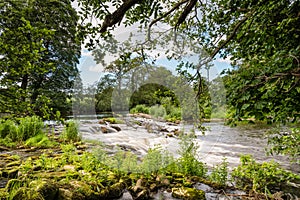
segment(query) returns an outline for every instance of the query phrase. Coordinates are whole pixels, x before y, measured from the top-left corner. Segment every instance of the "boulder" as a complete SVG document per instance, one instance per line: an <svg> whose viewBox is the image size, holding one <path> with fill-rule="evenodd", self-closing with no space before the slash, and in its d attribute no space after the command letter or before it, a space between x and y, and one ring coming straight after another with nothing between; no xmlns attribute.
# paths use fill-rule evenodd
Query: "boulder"
<svg viewBox="0 0 300 200"><path fill-rule="evenodd" d="M57 199L58 191L59 191L58 186L53 183L54 182L39 180L34 180L36 181L32 181L29 185L33 190L38 192L42 195L45 200L55 200Z"/></svg>
<svg viewBox="0 0 300 200"><path fill-rule="evenodd" d="M101 126L100 128L102 133L114 133L119 132L117 130L107 126Z"/></svg>
<svg viewBox="0 0 300 200"><path fill-rule="evenodd" d="M198 190L194 188L180 187L182 188L172 188L172 196L175 198L177 198L185 200L196 200L194 199L201 200L205 200L205 192L201 190Z"/></svg>

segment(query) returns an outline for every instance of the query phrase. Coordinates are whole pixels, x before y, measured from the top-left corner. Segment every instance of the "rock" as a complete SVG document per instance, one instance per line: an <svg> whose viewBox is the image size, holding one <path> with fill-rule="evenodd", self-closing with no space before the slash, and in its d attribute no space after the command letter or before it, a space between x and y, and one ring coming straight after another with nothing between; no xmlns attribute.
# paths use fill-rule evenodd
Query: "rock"
<svg viewBox="0 0 300 200"><path fill-rule="evenodd" d="M111 125L111 129L112 128L119 132L120 130L121 132L121 128L119 126Z"/></svg>
<svg viewBox="0 0 300 200"><path fill-rule="evenodd" d="M21 165L21 161L19 160L15 161L14 161L7 164L6 167L10 167L19 166Z"/></svg>
<svg viewBox="0 0 300 200"><path fill-rule="evenodd" d="M194 199L201 200L205 200L205 192L201 190L198 190L194 188L190 188L183 187L179 188L172 188L172 195L173 197L185 200L196 200Z"/></svg>
<svg viewBox="0 0 300 200"><path fill-rule="evenodd" d="M32 181L29 185L33 189L41 194L45 200L56 200L58 194L59 188L53 183L49 181L35 180L36 181Z"/></svg>
<svg viewBox="0 0 300 200"><path fill-rule="evenodd" d="M140 113L138 113L137 116L143 118L148 119L152 119L152 116L148 114Z"/></svg>
<svg viewBox="0 0 300 200"><path fill-rule="evenodd" d="M168 137L174 137L172 133L168 133L167 136Z"/></svg>
<svg viewBox="0 0 300 200"><path fill-rule="evenodd" d="M125 191L126 185L124 182L119 182L117 183L116 183L109 187L109 192L107 198L109 199L113 199L118 198L122 196L124 189Z"/></svg>
<svg viewBox="0 0 300 200"><path fill-rule="evenodd" d="M149 198L149 191L145 189L143 190L136 195L133 199L136 200L148 200Z"/></svg>
<svg viewBox="0 0 300 200"><path fill-rule="evenodd" d="M101 127L101 132L104 133L114 133L118 132L118 131L110 127L106 126L101 126L100 129Z"/></svg>
<svg viewBox="0 0 300 200"><path fill-rule="evenodd" d="M156 184L154 183L152 183L149 188L151 192L157 191L157 189L158 189Z"/></svg>
<svg viewBox="0 0 300 200"><path fill-rule="evenodd" d="M15 168L13 167L9 168L8 168L3 171L2 172L2 177L5 178L17 178L18 173L19 169L18 167Z"/></svg>
<svg viewBox="0 0 300 200"><path fill-rule="evenodd" d="M0 146L0 151L9 151L10 149L6 147L2 146Z"/></svg>
<svg viewBox="0 0 300 200"><path fill-rule="evenodd" d="M77 168L73 165L64 165L63 168L65 171L75 171L75 168Z"/></svg>
<svg viewBox="0 0 300 200"><path fill-rule="evenodd" d="M166 178L165 178L161 180L161 185L167 187L170 185L170 180Z"/></svg>

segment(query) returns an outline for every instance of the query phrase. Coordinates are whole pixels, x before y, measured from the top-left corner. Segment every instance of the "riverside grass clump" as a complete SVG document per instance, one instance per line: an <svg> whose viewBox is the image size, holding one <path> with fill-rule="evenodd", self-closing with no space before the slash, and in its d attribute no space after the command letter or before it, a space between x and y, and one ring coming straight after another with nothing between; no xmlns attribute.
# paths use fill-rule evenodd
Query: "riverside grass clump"
<svg viewBox="0 0 300 200"><path fill-rule="evenodd" d="M14 147L18 144L22 143L27 140L33 137L39 136L40 137L46 137L43 131L44 124L41 118L40 118L36 116L32 116L30 117L29 116L22 118L13 120L11 119L4 120L0 121L0 144L9 147Z"/></svg>
<svg viewBox="0 0 300 200"><path fill-rule="evenodd" d="M81 136L79 130L79 126L78 122L72 120L65 123L64 129L60 137L65 141L74 142L79 141L81 140Z"/></svg>

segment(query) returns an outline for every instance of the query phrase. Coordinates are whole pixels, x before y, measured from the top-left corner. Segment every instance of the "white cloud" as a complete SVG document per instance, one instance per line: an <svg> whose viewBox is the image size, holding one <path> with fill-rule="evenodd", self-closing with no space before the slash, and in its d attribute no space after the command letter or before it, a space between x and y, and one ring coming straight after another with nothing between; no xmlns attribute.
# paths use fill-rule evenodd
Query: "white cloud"
<svg viewBox="0 0 300 200"><path fill-rule="evenodd" d="M104 72L104 70L103 66L102 66L98 64L97 64L93 66L91 66L87 69L92 72Z"/></svg>
<svg viewBox="0 0 300 200"><path fill-rule="evenodd" d="M229 56L225 59L219 58L216 59L216 62L224 63L231 64L231 59L230 61L231 56Z"/></svg>

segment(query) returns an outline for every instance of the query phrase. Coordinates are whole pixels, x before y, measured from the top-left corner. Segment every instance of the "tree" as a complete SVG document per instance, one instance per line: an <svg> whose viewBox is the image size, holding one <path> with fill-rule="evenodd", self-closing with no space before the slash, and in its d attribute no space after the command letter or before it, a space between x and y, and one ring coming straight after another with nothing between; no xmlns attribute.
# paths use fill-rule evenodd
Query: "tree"
<svg viewBox="0 0 300 200"><path fill-rule="evenodd" d="M72 7L69 0L56 0L52 1L36 0L27 0L16 1L10 0L0 3L0 64L1 78L0 80L2 92L0 98L1 108L0 112L6 112L20 116L31 114L37 114L46 117L55 112L60 110L64 116L69 112L71 104L66 102L74 81L79 72L76 66L80 55L80 49L81 39L76 35L78 17L76 12Z"/></svg>
<svg viewBox="0 0 300 200"><path fill-rule="evenodd" d="M291 1L284 0L274 1L232 0L228 1L218 0L207 1L195 0L169 1L147 1L133 0L123 1L119 0L111 1L95 1L79 0L79 5L87 5L83 8L84 17L90 14L100 20L100 26L90 30L100 33L104 36L108 36L121 22L127 26L137 23L148 32L145 43L150 44L155 38L151 37L153 27L158 23L173 29L175 41L177 31L183 32L190 38L197 39L209 56L201 61L198 68L205 65L219 54L224 58L231 55L232 64L237 67L228 75L232 77L232 87L228 88L232 97L231 105L239 109L234 115L237 117L250 114L243 111L247 106L258 119L263 119L271 115L276 120L284 120L288 117L295 117L299 112L299 106L296 105L298 101L295 97L299 90L299 74L300 58L299 29L300 21L299 10L300 4L299 0ZM274 106L263 103L262 98L264 102L274 102ZM268 94L261 96L268 90ZM241 80L243 84L238 85ZM108 8L113 8L111 12ZM243 95L243 91L248 94Z"/></svg>

